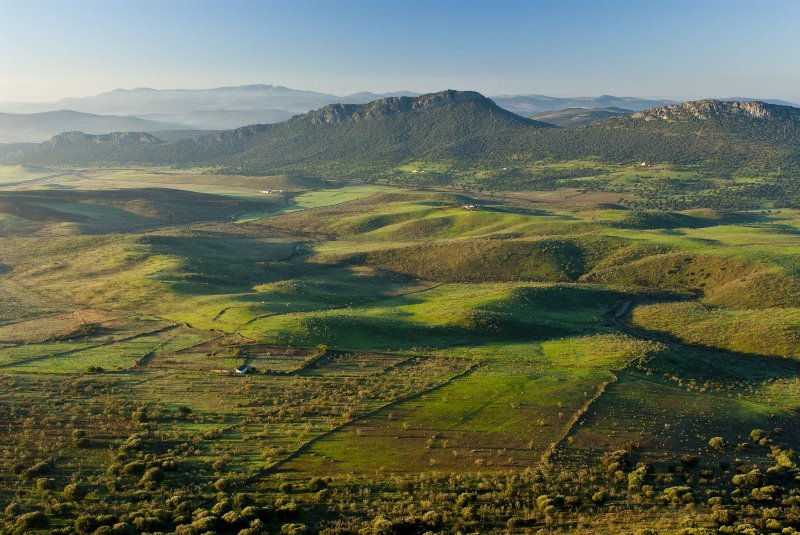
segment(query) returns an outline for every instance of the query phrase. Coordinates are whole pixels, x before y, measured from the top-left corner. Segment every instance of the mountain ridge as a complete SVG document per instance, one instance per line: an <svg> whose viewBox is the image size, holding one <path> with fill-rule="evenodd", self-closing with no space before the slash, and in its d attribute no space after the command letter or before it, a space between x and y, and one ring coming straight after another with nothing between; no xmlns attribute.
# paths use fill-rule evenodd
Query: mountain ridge
<svg viewBox="0 0 800 535"><path fill-rule="evenodd" d="M331 104L280 123L248 126L183 140L158 143L146 137L109 138L72 135L11 158L20 163L87 165L138 165L207 166L238 174L275 174L295 172L344 177L393 176L399 166L415 162L437 162L452 170L518 168L537 161L593 160L626 164L643 161L692 166L717 175L739 174L749 176L800 171L800 109L757 102L738 102L705 100L658 108L654 111L613 117L566 129L518 116L500 107L491 99L475 92L448 90L414 97L391 97L360 105ZM446 175L427 174L414 180L449 180Z"/></svg>
<svg viewBox="0 0 800 535"><path fill-rule="evenodd" d="M636 112L631 115L633 119L673 121L692 119L706 121L715 118L721 118L730 119L744 116L759 119L766 119L779 117L784 118L792 118L800 120L800 108L771 104L760 101L736 101L709 99L698 100L672 105L659 107L648 110Z"/></svg>

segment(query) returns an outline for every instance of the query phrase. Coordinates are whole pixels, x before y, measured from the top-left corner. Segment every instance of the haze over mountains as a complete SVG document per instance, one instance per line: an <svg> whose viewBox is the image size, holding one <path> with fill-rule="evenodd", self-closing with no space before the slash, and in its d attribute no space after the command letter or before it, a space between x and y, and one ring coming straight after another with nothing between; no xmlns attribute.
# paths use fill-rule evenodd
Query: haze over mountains
<svg viewBox="0 0 800 535"><path fill-rule="evenodd" d="M594 121L622 115L632 114L632 110L615 107L603 108L575 108L574 107L557 110L537 113L530 115L530 118L565 128L584 125Z"/></svg>
<svg viewBox="0 0 800 535"><path fill-rule="evenodd" d="M666 106L592 122L584 126L565 129L512 114L478 92L449 90L415 97L388 97L365 104L332 104L281 123L251 126L168 143L149 134L119 134L95 136L75 132L58 136L28 152L10 157L11 162L51 165L138 165L211 166L230 173L252 174L303 173L321 176L391 176L400 166L420 162L436 162L454 169L483 168L509 169L542 160L595 160L619 163L646 161L698 166L718 174L785 173L800 168L800 108L761 103L708 100ZM415 180L436 180L422 175Z"/></svg>
<svg viewBox="0 0 800 535"><path fill-rule="evenodd" d="M399 91L381 94L362 92L344 96L264 84L193 90L181 89L158 90L149 88L119 89L88 97L68 98L51 103L0 104L0 131L0 143L40 142L62 132L77 131L94 134L128 131L154 132L168 130L175 132L183 130L226 130L248 125L277 123L330 104L362 104L389 97L415 97L420 95L411 91ZM557 115L548 115L551 123L560 126L576 126L616 114L617 109L634 112L674 103L673 101L611 96L566 98L532 94L528 95L506 95L493 97L494 102L500 107L522 116L547 121L541 114L557 111ZM792 105L783 101L773 101L777 104Z"/></svg>
<svg viewBox="0 0 800 535"><path fill-rule="evenodd" d="M139 118L134 116L102 115L64 110L26 114L20 114L0 113L0 143L35 142L43 141L59 133L77 130L92 134L100 134L117 131L136 131L151 132L169 130L188 130L192 128L186 124Z"/></svg>

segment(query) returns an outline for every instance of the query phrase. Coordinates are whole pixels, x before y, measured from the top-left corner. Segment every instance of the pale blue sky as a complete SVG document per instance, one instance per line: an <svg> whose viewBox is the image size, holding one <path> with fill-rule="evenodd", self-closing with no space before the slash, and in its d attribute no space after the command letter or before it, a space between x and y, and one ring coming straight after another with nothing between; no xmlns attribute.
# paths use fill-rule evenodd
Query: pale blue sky
<svg viewBox="0 0 800 535"><path fill-rule="evenodd" d="M488 93L539 93L559 95L589 95L606 94L682 98L738 96L800 99L800 0L485 0L382 1L378 0L0 0L0 101L32 101L93 94L118 87L195 88L252 83L271 83L340 94L359 91L473 89Z"/></svg>

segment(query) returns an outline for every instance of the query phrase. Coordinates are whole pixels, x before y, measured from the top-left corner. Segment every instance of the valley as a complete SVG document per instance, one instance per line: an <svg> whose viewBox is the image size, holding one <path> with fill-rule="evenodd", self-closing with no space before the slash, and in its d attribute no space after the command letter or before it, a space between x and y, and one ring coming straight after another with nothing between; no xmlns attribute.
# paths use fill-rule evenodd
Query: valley
<svg viewBox="0 0 800 535"><path fill-rule="evenodd" d="M773 180L712 177L680 165L570 160L526 166L542 188L494 187L489 169L475 169L470 178L429 184L294 174L236 175L174 167L0 167L0 402L2 417L0 488L10 530L23 525L13 508L42 510L54 531L240 532L255 524L282 533L534 531L616 533L624 526L641 533L751 525L756 533L795 525L797 416L800 405L800 211L771 196L716 199L719 191ZM421 160L398 168L409 175L442 172Z"/></svg>

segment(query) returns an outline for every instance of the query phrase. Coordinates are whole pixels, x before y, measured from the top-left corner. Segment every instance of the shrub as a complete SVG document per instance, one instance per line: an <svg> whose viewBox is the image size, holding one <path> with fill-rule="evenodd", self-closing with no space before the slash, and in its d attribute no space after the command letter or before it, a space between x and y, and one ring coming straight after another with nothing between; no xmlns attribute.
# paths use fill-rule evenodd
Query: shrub
<svg viewBox="0 0 800 535"><path fill-rule="evenodd" d="M732 477L732 483L739 487L754 487L761 486L764 481L764 477L759 469L754 469L744 474L738 474Z"/></svg>
<svg viewBox="0 0 800 535"><path fill-rule="evenodd" d="M55 479L51 478L38 478L36 481L36 486L37 490L41 491L48 490L53 490L55 487Z"/></svg>
<svg viewBox="0 0 800 535"><path fill-rule="evenodd" d="M633 492L641 490L645 480L647 473L647 467L642 466L628 474L628 488L629 492Z"/></svg>
<svg viewBox="0 0 800 535"><path fill-rule="evenodd" d="M759 501L769 501L774 500L779 493L780 490L777 486L771 485L768 486L758 487L751 489L751 496L754 500Z"/></svg>
<svg viewBox="0 0 800 535"><path fill-rule="evenodd" d="M232 487L233 481L228 478L220 478L215 481L214 485L214 489L220 492L228 490Z"/></svg>
<svg viewBox="0 0 800 535"><path fill-rule="evenodd" d="M731 511L719 505L713 505L710 517L712 521L721 526L731 524L735 518Z"/></svg>
<svg viewBox="0 0 800 535"><path fill-rule="evenodd" d="M421 521L427 526L431 528L436 528L441 522L441 515L437 512L431 510L422 515Z"/></svg>
<svg viewBox="0 0 800 535"><path fill-rule="evenodd" d="M719 450L724 450L727 446L727 442L724 438L719 436L715 436L710 439L708 443L710 447Z"/></svg>
<svg viewBox="0 0 800 535"><path fill-rule="evenodd" d="M49 519L45 514L39 511L35 511L20 515L16 520L14 525L15 531L22 533L34 529L43 529L49 527Z"/></svg>
<svg viewBox="0 0 800 535"><path fill-rule="evenodd" d="M316 492L325 488L329 485L323 478L318 477L314 477L309 480L307 486L308 490L312 492Z"/></svg>
<svg viewBox="0 0 800 535"><path fill-rule="evenodd" d="M607 498L607 497L606 493L602 490L596 492L591 496L591 500L597 504L601 504L605 502Z"/></svg>
<svg viewBox="0 0 800 535"><path fill-rule="evenodd" d="M609 473L614 473L620 470L622 470L628 467L630 460L630 453L623 449L605 453L601 458L601 462Z"/></svg>
<svg viewBox="0 0 800 535"><path fill-rule="evenodd" d="M253 505L255 503L253 497L246 493L236 493L233 499L233 505L238 509L242 509L249 506Z"/></svg>
<svg viewBox="0 0 800 535"><path fill-rule="evenodd" d="M37 476L45 474L49 472L53 469L53 463L48 461L42 461L32 465L28 468L22 471L22 479L31 479Z"/></svg>
<svg viewBox="0 0 800 535"><path fill-rule="evenodd" d="M140 483L145 485L150 484L154 485L158 483L163 480L164 474L160 468L156 467L151 468L147 469L141 478Z"/></svg>
<svg viewBox="0 0 800 535"><path fill-rule="evenodd" d="M84 499L88 493L89 489L87 485L83 483L78 482L66 485L63 490L63 494L66 499L70 501L80 501Z"/></svg>
<svg viewBox="0 0 800 535"><path fill-rule="evenodd" d="M280 531L281 535L302 535L307 532L307 528L304 524L298 523L288 523L282 525ZM389 523L389 524L391 528L391 523Z"/></svg>
<svg viewBox="0 0 800 535"><path fill-rule="evenodd" d="M694 496L690 487L686 486L675 486L664 489L661 497L663 501L673 504L690 503L694 501Z"/></svg>
<svg viewBox="0 0 800 535"><path fill-rule="evenodd" d="M133 526L125 522L120 522L112 526L112 533L115 535L135 535L136 531Z"/></svg>

